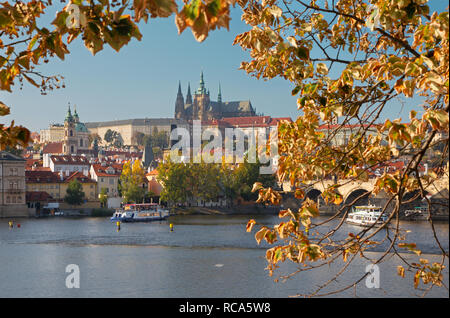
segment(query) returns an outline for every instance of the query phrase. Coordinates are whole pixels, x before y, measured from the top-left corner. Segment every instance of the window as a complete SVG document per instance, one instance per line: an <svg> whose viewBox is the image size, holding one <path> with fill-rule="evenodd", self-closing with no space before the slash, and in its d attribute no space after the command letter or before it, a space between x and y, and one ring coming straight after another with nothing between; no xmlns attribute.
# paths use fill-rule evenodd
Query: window
<svg viewBox="0 0 450 318"><path fill-rule="evenodd" d="M112 185L114 185L114 179L112 178L109 179L109 184Z"/></svg>
<svg viewBox="0 0 450 318"><path fill-rule="evenodd" d="M80 139L80 147L83 147L83 139Z"/></svg>
<svg viewBox="0 0 450 318"><path fill-rule="evenodd" d="M72 135L73 137L73 131L71 129L69 133L71 137Z"/></svg>
<svg viewBox="0 0 450 318"><path fill-rule="evenodd" d="M10 203L10 196L7 196L6 199L6 203Z"/></svg>

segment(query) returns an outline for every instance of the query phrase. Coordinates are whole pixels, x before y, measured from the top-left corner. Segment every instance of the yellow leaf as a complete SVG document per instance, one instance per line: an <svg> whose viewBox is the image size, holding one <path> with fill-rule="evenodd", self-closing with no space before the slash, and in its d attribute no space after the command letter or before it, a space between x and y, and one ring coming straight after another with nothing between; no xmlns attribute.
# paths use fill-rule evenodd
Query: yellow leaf
<svg viewBox="0 0 450 318"><path fill-rule="evenodd" d="M405 270L402 266L398 266L397 269L397 274L402 277L406 276L405 275Z"/></svg>
<svg viewBox="0 0 450 318"><path fill-rule="evenodd" d="M267 231L269 231L267 227L264 227L260 229L255 235L255 239L257 242L259 244L266 234Z"/></svg>
<svg viewBox="0 0 450 318"><path fill-rule="evenodd" d="M262 188L263 188L262 183L260 182L255 182L253 185L251 192L253 193L254 192Z"/></svg>
<svg viewBox="0 0 450 318"><path fill-rule="evenodd" d="M257 222L253 219L252 219L247 223L246 230L247 232L251 232L253 227L256 223Z"/></svg>

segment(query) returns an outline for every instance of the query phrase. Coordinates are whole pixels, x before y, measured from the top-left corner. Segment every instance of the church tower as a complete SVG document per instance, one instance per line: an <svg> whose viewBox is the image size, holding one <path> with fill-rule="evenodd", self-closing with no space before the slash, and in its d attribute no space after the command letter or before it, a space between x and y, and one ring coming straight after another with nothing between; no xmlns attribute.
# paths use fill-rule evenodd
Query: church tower
<svg viewBox="0 0 450 318"><path fill-rule="evenodd" d="M79 117L77 113L76 106L75 104L74 106L74 110L73 119L75 123L79 123Z"/></svg>
<svg viewBox="0 0 450 318"><path fill-rule="evenodd" d="M175 104L175 118L177 119L184 118L184 99L181 90L181 84L179 81L179 84L177 96Z"/></svg>
<svg viewBox="0 0 450 318"><path fill-rule="evenodd" d="M203 76L203 72L201 72L201 76L199 86L194 97L193 119L204 120L206 120L208 116L207 112L209 108L210 100L209 94L206 89Z"/></svg>
<svg viewBox="0 0 450 318"><path fill-rule="evenodd" d="M75 124L75 120L71 113L70 105L69 103L67 114L64 123L64 130L63 151L64 155L73 155L77 154L77 142Z"/></svg>
<svg viewBox="0 0 450 318"><path fill-rule="evenodd" d="M192 98L190 86L190 83L188 83L188 87L186 99L186 105L192 104Z"/></svg>
<svg viewBox="0 0 450 318"><path fill-rule="evenodd" d="M218 95L217 101L220 105L222 102L222 100L221 87L219 82L219 86Z"/></svg>

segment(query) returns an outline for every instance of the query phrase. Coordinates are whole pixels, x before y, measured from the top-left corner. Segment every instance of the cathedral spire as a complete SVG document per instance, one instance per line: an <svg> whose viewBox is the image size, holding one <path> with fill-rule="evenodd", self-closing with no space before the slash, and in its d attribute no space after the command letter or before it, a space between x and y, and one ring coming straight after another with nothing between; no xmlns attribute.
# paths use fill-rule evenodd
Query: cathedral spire
<svg viewBox="0 0 450 318"><path fill-rule="evenodd" d="M192 104L192 97L191 93L190 84L188 81L188 87L186 99L186 104Z"/></svg>
<svg viewBox="0 0 450 318"><path fill-rule="evenodd" d="M68 110L66 116L65 121L68 121L69 122L73 120L73 118L71 112L70 105L70 101L68 104Z"/></svg>
<svg viewBox="0 0 450 318"><path fill-rule="evenodd" d="M177 96L182 96L181 85L181 81L179 81L179 84Z"/></svg>
<svg viewBox="0 0 450 318"><path fill-rule="evenodd" d="M76 105L74 105L74 113L73 117L75 121L75 122L79 122L79 117L76 110Z"/></svg>
<svg viewBox="0 0 450 318"><path fill-rule="evenodd" d="M201 75L200 80L199 87L197 91L197 95L198 94L206 95L206 91L203 75L203 71L201 71Z"/></svg>
<svg viewBox="0 0 450 318"><path fill-rule="evenodd" d="M183 96L181 90L181 82L179 81L178 91L175 104L175 118L182 118L184 114L184 101Z"/></svg>
<svg viewBox="0 0 450 318"><path fill-rule="evenodd" d="M219 84L218 99L217 98L218 103L222 103L222 99L221 88L220 82Z"/></svg>

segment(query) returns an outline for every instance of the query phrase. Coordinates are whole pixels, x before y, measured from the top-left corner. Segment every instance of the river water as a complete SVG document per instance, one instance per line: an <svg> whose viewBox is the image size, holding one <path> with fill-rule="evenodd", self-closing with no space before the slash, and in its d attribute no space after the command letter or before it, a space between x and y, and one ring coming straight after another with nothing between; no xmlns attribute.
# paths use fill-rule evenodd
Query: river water
<svg viewBox="0 0 450 318"><path fill-rule="evenodd" d="M60 217L36 219L16 219L15 224L20 223L20 227L8 228L8 220L0 219L0 297L175 297L179 298L192 297L249 298L284 297L311 292L340 268L341 263L311 272L304 272L284 282L273 282L277 274L288 274L296 269L295 264L286 263L270 278L266 270L265 251L268 245L255 243L254 233L247 233L245 229L248 219L255 218L259 223L272 226L281 220L276 216L236 216L175 216L164 222L122 224L120 231L116 230L116 225L107 218L76 218ZM338 295L342 297L411 297L422 295L422 291L413 289L412 274L407 272L405 279L396 275L396 266L402 264L398 257L390 257L379 265L379 288L368 288L363 280L358 286ZM439 250L434 242L428 223L402 222L402 227L411 230L407 240L416 242L423 253L422 257L440 261ZM330 286L334 289L343 287L364 274L369 261L358 257L346 273ZM68 264L77 264L80 275L80 288L66 288L66 279L71 273L65 272ZM449 247L449 223L436 224L437 233L443 247L447 252ZM443 288L433 288L426 297L449 297L448 289ZM360 228L345 224L340 235L344 237L350 232L356 233ZM375 257L382 252L382 245L367 255ZM414 254L402 254L407 259L418 260ZM443 275L448 286L448 262ZM174 224L174 232L169 231L169 222Z"/></svg>

